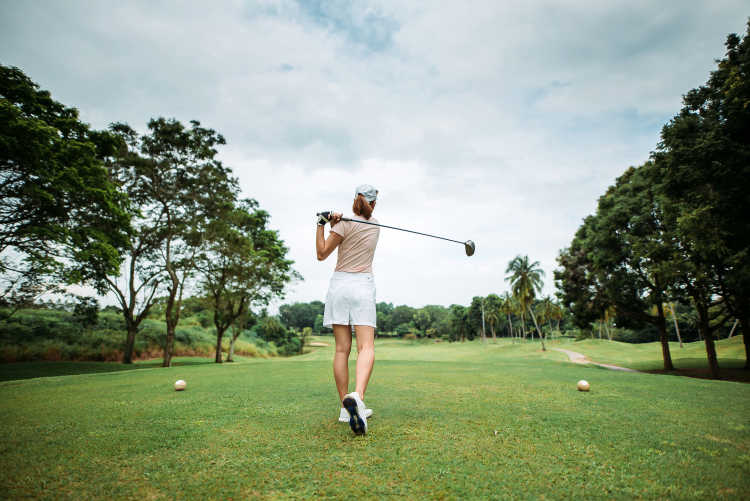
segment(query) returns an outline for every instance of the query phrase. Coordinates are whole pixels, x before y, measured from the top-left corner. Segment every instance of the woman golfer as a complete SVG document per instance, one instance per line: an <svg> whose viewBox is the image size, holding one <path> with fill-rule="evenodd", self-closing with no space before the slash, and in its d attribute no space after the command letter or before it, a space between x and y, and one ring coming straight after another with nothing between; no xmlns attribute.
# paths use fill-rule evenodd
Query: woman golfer
<svg viewBox="0 0 750 501"><path fill-rule="evenodd" d="M379 236L379 227L355 222L359 219L378 223L372 216L378 191L370 185L360 185L355 192L352 221L341 221L342 214L333 213L330 218L331 231L326 240L324 234L324 227L327 220L321 217L318 221L316 240L317 259L323 261L338 247L337 263L329 287L326 299L323 324L333 329L336 347L333 363L334 377L342 405L339 421L348 422L355 434L365 434L367 430L367 420L373 412L365 407L363 400L374 362L374 332L376 325L375 285L372 270L372 262ZM356 387L354 392L348 393L349 378L348 363L352 340L352 329L353 325L357 342Z"/></svg>

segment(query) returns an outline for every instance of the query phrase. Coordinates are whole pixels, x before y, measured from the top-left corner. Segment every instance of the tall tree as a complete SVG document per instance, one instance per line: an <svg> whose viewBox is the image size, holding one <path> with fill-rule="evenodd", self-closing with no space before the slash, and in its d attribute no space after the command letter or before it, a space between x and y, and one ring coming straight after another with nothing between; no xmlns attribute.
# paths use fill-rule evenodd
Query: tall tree
<svg viewBox="0 0 750 501"><path fill-rule="evenodd" d="M673 200L676 209L673 220L683 242L689 243L689 253L684 256L688 262L687 270L690 275L690 291L699 314L712 372L718 374L712 334L706 339L706 332L712 331L709 306L715 293L723 295L723 303L741 323L746 353L746 368L750 368L750 341L748 335L750 316L750 220L747 216L750 206L750 78L750 21L743 38L733 33L726 38L726 52L706 84L690 91L684 96L682 110L662 130L660 142L654 156L661 188Z"/></svg>
<svg viewBox="0 0 750 501"><path fill-rule="evenodd" d="M164 349L163 366L170 366L174 348L175 331L179 322L185 289L194 274L195 258L202 244L201 240L206 231L205 225L214 220L238 190L236 181L231 175L231 171L216 158L217 146L225 144L224 138L214 130L201 127L199 121L191 121L191 127L187 128L177 120L160 118L151 120L148 125L149 132L141 137L141 155L148 160L143 166L142 174L148 197L152 202L150 220L160 222L157 233L161 243L160 249L161 261L166 276L165 281L167 292L165 309L166 335Z"/></svg>
<svg viewBox="0 0 750 501"><path fill-rule="evenodd" d="M222 340L225 332L240 319L247 316L248 309L267 306L271 299L283 296L284 288L289 281L300 276L290 267L294 262L286 258L288 250L278 236L277 232L267 228L269 213L258 208L257 200L246 199L235 204L230 201L206 226L206 231L202 238L203 246L195 261L195 265L201 276L201 289L210 298L213 309L213 319L217 335L215 361L221 363Z"/></svg>
<svg viewBox="0 0 750 501"><path fill-rule="evenodd" d="M511 288L522 309L529 312L533 320L541 341L542 350L547 351L544 342L544 337L540 330L535 316L531 307L537 294L541 293L543 285L542 277L544 276L544 271L539 267L540 263L537 261L530 263L528 257L519 255L510 261L506 270L506 281L510 282Z"/></svg>
<svg viewBox="0 0 750 501"><path fill-rule="evenodd" d="M413 322L416 329L420 331L421 335L425 335L427 330L432 323L432 318L429 312L425 308L420 308L414 313L413 318Z"/></svg>
<svg viewBox="0 0 750 501"><path fill-rule="evenodd" d="M602 285L593 270L593 262L587 247L590 234L595 233L595 216L587 216L576 232L569 248L561 250L557 259L560 268L556 269L554 273L556 286L562 306L571 313L574 324L581 329L590 330L592 323L598 319L606 304Z"/></svg>
<svg viewBox="0 0 750 501"><path fill-rule="evenodd" d="M501 310L507 317L510 337L514 338L513 330L512 315L516 310L515 301L513 297L510 293L506 291L503 295L502 299Z"/></svg>
<svg viewBox="0 0 750 501"><path fill-rule="evenodd" d="M493 340L496 340L496 336L495 327L498 323L500 319L501 311L500 312L502 301L499 296L495 294L489 294L485 299L484 303L485 311L485 317L488 324L489 324Z"/></svg>
<svg viewBox="0 0 750 501"><path fill-rule="evenodd" d="M117 147L117 139L108 133L93 130L79 119L78 111L54 100L48 91L42 90L19 69L0 65L0 301L13 306L28 303L46 291L72 283L89 283L100 292L106 291L106 273L118 270L121 260L119 252L126 245L129 226L127 198L110 183L102 160Z"/></svg>
<svg viewBox="0 0 750 501"><path fill-rule="evenodd" d="M547 296L542 301L540 305L541 317L548 322L550 335L552 335L553 331L552 324L552 320L558 319L558 323L561 315L560 309L557 304L555 304L551 297Z"/></svg>
<svg viewBox="0 0 750 501"><path fill-rule="evenodd" d="M461 305L450 305L450 314L451 312L450 320L451 330L450 337L451 341L466 341L467 333L470 329L468 318L468 308Z"/></svg>
<svg viewBox="0 0 750 501"><path fill-rule="evenodd" d="M467 310L467 320L469 325L469 329L467 335L468 339L471 340L479 336L484 342L485 336L482 319L483 304L484 298L480 296L476 296L472 298L472 302Z"/></svg>
<svg viewBox="0 0 750 501"><path fill-rule="evenodd" d="M226 360L228 362L234 362L234 351L236 342L243 331L251 329L255 325L257 324L257 317L250 309L246 309L245 312L236 319L232 326L229 349Z"/></svg>
<svg viewBox="0 0 750 501"><path fill-rule="evenodd" d="M165 214L155 206L156 201L151 198L151 189L149 178L142 173L149 170L148 160L141 156L140 151L141 147L139 134L125 123L115 123L110 126L110 132L120 138L119 147L106 161L111 179L122 192L126 193L131 201L131 230L126 248L123 252L124 262L122 268L107 276L107 283L119 304L126 325L126 336L123 354L123 363L128 364L132 363L136 336L142 322L149 314L157 299L157 294L163 281L163 268L160 263L159 253L162 243L161 227L164 223Z"/></svg>
<svg viewBox="0 0 750 501"><path fill-rule="evenodd" d="M610 305L615 307L619 315L629 316L636 322L652 323L659 331L664 366L664 370L673 370L673 365L669 348L665 313L662 305L668 298L669 290L679 289L671 286L676 282L678 271L675 258L679 248L678 237L665 221L664 206L670 202L655 191L652 179L654 173L653 163L649 162L641 167L628 169L600 199L594 221L594 231L589 232L586 247L592 262L592 271L596 276L606 299L606 305L602 310L602 318L606 317ZM656 308L656 316L648 313L652 306Z"/></svg>

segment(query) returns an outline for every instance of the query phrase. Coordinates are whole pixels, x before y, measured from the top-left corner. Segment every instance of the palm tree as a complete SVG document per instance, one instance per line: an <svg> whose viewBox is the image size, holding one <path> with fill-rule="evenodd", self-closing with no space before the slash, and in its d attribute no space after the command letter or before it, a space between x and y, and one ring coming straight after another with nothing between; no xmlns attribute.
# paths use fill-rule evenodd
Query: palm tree
<svg viewBox="0 0 750 501"><path fill-rule="evenodd" d="M560 322L563 317L563 310L559 304L553 303L552 319L556 320L556 330L559 338L560 334L561 336L560 329Z"/></svg>
<svg viewBox="0 0 750 501"><path fill-rule="evenodd" d="M507 290L501 298L502 302L501 303L500 309L502 313L506 314L508 320L509 326L509 330L511 338L514 338L512 320L511 316L515 311L515 307L513 298Z"/></svg>
<svg viewBox="0 0 750 501"><path fill-rule="evenodd" d="M546 296L542 301L540 308L541 315L540 315L542 323L546 322L548 323L550 336L552 336L553 330L551 322L555 315L556 306L550 297Z"/></svg>
<svg viewBox="0 0 750 501"><path fill-rule="evenodd" d="M496 342L496 336L495 327L498 323L501 317L501 313L500 309L502 304L502 299L494 293L487 296L483 301L483 306L485 313L485 317L490 326L493 340L493 342Z"/></svg>
<svg viewBox="0 0 750 501"><path fill-rule="evenodd" d="M517 298L522 310L528 310L534 322L536 329L539 334L542 345L542 350L546 351L543 336L540 330L531 306L537 294L541 292L543 285L542 277L544 276L544 271L539 267L540 263L537 261L530 263L527 255L523 257L519 255L510 261L506 270L506 274L510 274L505 280L510 282L513 295Z"/></svg>

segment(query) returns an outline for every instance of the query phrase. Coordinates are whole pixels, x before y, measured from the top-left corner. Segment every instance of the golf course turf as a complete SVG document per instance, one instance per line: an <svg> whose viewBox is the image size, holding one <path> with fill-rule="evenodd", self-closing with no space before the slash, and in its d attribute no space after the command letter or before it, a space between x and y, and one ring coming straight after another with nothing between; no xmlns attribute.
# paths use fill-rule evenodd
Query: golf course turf
<svg viewBox="0 0 750 501"><path fill-rule="evenodd" d="M208 499L358 497L366 499L393 496L436 499L495 498L743 499L750 495L750 384L612 371L570 363L562 352L541 352L538 344L431 343L379 340L376 344L376 366L365 401L374 411L366 437L355 437L347 425L336 422L339 410L331 373L332 346L318 347L306 355L284 359L248 359L232 364L205 364L5 381L0 384L0 490L2 498L81 499ZM589 393L575 391L579 378L591 382ZM187 391L175 392L172 385L178 379L187 380Z"/></svg>

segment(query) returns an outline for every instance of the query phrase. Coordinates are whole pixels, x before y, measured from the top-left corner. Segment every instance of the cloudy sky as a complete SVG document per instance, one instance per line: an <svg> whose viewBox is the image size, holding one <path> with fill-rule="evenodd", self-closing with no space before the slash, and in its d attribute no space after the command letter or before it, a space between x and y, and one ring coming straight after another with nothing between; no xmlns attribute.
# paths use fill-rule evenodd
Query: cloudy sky
<svg viewBox="0 0 750 501"><path fill-rule="evenodd" d="M211 2L20 1L0 0L0 64L18 66L62 103L79 108L82 118L98 129L121 120L142 131L150 117L173 117L186 122L194 118L224 134L228 142L220 157L238 175L245 196L256 198L272 216L272 228L278 229L305 280L290 287L286 301L323 299L335 259L318 263L314 253L315 211L331 208L350 212L355 185L369 182L381 191L375 215L381 222L477 243L477 254L467 259L461 246L383 229L374 265L379 300L412 305L469 303L472 296L504 291L506 263L519 253L539 262L546 272L545 293L554 292L552 275L558 250L568 245L582 218L594 210L597 198L628 166L642 163L656 146L661 126L680 109L682 93L705 82L729 32L743 33L750 9L745 1L476 1L462 2L370 1L241 1Z"/></svg>

